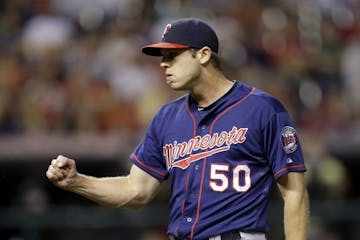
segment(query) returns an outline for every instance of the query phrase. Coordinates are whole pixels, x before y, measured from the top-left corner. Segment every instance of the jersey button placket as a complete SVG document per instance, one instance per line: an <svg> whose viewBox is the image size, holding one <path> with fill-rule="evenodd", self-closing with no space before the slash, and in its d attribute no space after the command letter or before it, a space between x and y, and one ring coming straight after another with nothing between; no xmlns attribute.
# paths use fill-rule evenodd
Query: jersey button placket
<svg viewBox="0 0 360 240"><path fill-rule="evenodd" d="M190 226L192 225L194 220L194 216L196 215L197 204L198 192L200 180L201 175L197 173L192 176L194 177L193 181L196 182L189 190L189 194L187 195L187 199L188 205L186 206L187 208L187 215L185 212L184 218L185 222ZM208 127L205 123L204 123L200 123L198 124L197 133L198 135L202 136L207 133ZM193 172L197 172L201 171L201 164L202 163L198 162L192 166Z"/></svg>

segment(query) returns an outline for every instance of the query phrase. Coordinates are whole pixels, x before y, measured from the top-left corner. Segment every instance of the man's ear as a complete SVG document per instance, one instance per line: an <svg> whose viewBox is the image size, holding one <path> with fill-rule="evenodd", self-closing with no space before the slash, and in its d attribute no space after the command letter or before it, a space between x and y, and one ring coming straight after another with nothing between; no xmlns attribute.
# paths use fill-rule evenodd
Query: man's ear
<svg viewBox="0 0 360 240"><path fill-rule="evenodd" d="M198 51L198 56L200 60L201 65L202 64L206 64L210 61L212 53L211 49L208 47L206 46L202 48Z"/></svg>

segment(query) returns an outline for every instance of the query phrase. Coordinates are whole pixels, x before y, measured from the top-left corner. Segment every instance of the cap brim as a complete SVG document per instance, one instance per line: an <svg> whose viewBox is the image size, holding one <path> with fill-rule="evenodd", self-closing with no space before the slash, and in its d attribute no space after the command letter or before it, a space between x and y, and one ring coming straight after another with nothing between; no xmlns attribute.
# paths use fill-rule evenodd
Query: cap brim
<svg viewBox="0 0 360 240"><path fill-rule="evenodd" d="M161 51L163 49L184 49L189 48L189 46L180 44L164 42L162 42L158 43L144 46L141 50L144 54L152 56L162 56Z"/></svg>

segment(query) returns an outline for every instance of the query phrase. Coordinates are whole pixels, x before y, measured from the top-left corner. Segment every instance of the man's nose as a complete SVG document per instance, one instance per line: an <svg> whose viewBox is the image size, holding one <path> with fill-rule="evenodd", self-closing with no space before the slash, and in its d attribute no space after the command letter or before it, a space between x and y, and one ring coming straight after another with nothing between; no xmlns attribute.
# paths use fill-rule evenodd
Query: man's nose
<svg viewBox="0 0 360 240"><path fill-rule="evenodd" d="M167 62L163 59L162 60L160 64L160 67L164 68L168 68L169 67L169 63Z"/></svg>

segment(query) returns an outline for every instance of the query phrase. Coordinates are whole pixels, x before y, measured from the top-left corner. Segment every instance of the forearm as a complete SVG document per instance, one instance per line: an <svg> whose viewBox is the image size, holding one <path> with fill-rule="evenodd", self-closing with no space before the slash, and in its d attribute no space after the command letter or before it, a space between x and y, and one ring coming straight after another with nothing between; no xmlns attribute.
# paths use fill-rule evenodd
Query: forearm
<svg viewBox="0 0 360 240"><path fill-rule="evenodd" d="M137 208L143 206L147 200L143 196L139 195L137 190L128 177L112 177L98 178L81 174L78 174L77 178L72 186L66 190L76 193L99 204L106 206L115 207L133 208Z"/></svg>
<svg viewBox="0 0 360 240"><path fill-rule="evenodd" d="M301 193L297 192L293 193L288 193L285 200L284 213L284 224L286 240L303 240L307 239L308 235L309 217L309 204L308 195L306 191Z"/></svg>
<svg viewBox="0 0 360 240"><path fill-rule="evenodd" d="M134 165L131 167L129 176L98 178L81 174L77 171L75 161L60 154L56 159L53 159L46 173L47 177L57 186L61 188L78 194L100 204L113 207L136 208L142 207L150 201L158 191L161 182L141 169Z"/></svg>

